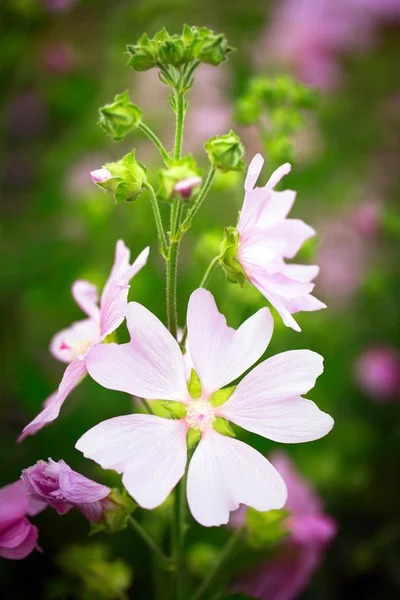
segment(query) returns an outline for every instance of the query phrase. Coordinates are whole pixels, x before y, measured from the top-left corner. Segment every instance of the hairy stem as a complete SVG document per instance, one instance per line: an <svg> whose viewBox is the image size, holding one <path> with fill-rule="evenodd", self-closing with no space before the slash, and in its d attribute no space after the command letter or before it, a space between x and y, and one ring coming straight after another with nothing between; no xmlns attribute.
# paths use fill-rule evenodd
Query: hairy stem
<svg viewBox="0 0 400 600"><path fill-rule="evenodd" d="M164 162L167 164L170 158L168 153L164 146L160 140L150 127L148 127L145 123L141 121L139 125L139 129L152 141L159 151Z"/></svg>
<svg viewBox="0 0 400 600"><path fill-rule="evenodd" d="M161 254L166 258L168 253L167 244L164 229L158 204L154 189L147 181L142 185L148 190L151 203L154 215L157 231L158 240Z"/></svg>

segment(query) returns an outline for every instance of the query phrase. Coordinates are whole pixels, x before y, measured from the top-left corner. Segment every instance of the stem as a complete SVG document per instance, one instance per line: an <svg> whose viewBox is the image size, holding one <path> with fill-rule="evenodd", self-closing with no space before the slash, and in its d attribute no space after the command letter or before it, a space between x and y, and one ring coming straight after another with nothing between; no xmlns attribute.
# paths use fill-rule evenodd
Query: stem
<svg viewBox="0 0 400 600"><path fill-rule="evenodd" d="M208 193L212 184L216 171L215 167L211 166L206 179L201 190L192 207L188 212L184 221L182 225L181 230L182 235L189 229L194 217L198 211L204 199Z"/></svg>
<svg viewBox="0 0 400 600"><path fill-rule="evenodd" d="M183 140L184 116L185 110L185 95L176 90L175 91L176 113L176 127L175 138L174 155L174 159L177 160L181 157L182 146Z"/></svg>
<svg viewBox="0 0 400 600"><path fill-rule="evenodd" d="M148 190L153 211L156 225L159 245L161 254L165 257L167 257L168 249L162 221L158 203L153 187L147 181L142 185Z"/></svg>
<svg viewBox="0 0 400 600"><path fill-rule="evenodd" d="M167 164L170 158L167 151L160 140L150 127L148 127L145 123L141 121L139 125L139 129L152 141L159 151L162 157L164 162Z"/></svg>
<svg viewBox="0 0 400 600"><path fill-rule="evenodd" d="M184 600L184 530L185 508L184 504L186 481L185 476L176 486L174 494L174 512L173 517L172 544L173 555L175 558L175 579L174 600Z"/></svg>
<svg viewBox="0 0 400 600"><path fill-rule="evenodd" d="M177 266L179 246L179 242L175 241L171 241L168 254L167 269L167 306L168 328L172 335L177 339L177 330L178 326L177 313Z"/></svg>
<svg viewBox="0 0 400 600"><path fill-rule="evenodd" d="M200 600L212 585L215 581L221 568L229 557L239 540L242 533L243 528L239 528L232 533L219 555L219 559L215 562L208 575L203 581L191 598L191 600Z"/></svg>
<svg viewBox="0 0 400 600"><path fill-rule="evenodd" d="M187 86L196 68L199 66L200 62L201 61L195 60L197 61L194 61L188 70L185 76L184 83L185 86Z"/></svg>
<svg viewBox="0 0 400 600"><path fill-rule="evenodd" d="M166 556L156 543L136 520L133 516L128 516L127 522L131 527L141 538L160 561L160 564L169 570L169 568L171 562L170 558Z"/></svg>

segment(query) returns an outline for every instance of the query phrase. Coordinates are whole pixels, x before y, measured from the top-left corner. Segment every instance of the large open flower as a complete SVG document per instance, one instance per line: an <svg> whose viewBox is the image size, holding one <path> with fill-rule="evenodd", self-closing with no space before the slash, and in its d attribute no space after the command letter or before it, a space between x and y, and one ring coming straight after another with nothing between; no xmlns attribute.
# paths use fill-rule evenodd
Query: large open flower
<svg viewBox="0 0 400 600"><path fill-rule="evenodd" d="M227 326L224 316L219 313L212 295L204 289L198 289L191 296L188 309L188 338L192 362L201 386L188 386L182 353L177 342L160 321L142 305L130 302L127 311L127 323L131 336L131 342L123 345L110 344L91 348L87 358L87 367L91 376L104 387L129 393L149 400L162 399L175 403L182 412L181 418L169 420L152 415L138 414L117 417L100 423L81 437L76 447L103 467L123 474L123 484L141 507L151 509L161 504L184 474L187 460L187 434L190 429L201 437L188 468L187 495L190 509L196 521L208 527L228 522L230 512L242 504L264 511L283 507L286 499L286 487L280 475L262 455L243 442L218 432L226 419L248 430L280 442L303 442L317 439L329 432L333 424L332 418L319 410L314 403L300 396L312 388L323 369L321 356L308 350L286 352L268 359L253 369L233 391L217 392L238 378L262 356L272 336L273 320L267 307L260 310L235 330Z"/></svg>
<svg viewBox="0 0 400 600"><path fill-rule="evenodd" d="M74 323L68 328L61 331L54 336L50 345L50 351L54 357L65 363L69 363L65 371L57 391L52 394L44 403L43 410L24 429L20 436L18 441L22 441L27 435L32 435L49 423L56 419L65 400L86 374L86 359L89 349L98 344L102 343L124 320L126 311L129 287L129 282L140 269L146 264L149 252L148 247L143 250L132 264L130 264L130 252L121 239L116 243L115 260L109 277L105 285L99 302L99 296L97 287L87 281L81 280L75 281L72 287L72 294L77 304L86 314L88 318Z"/></svg>
<svg viewBox="0 0 400 600"><path fill-rule="evenodd" d="M283 176L289 173L291 166L287 163L276 169L263 189L255 186L264 162L262 155L258 154L251 161L245 183L245 197L237 228L238 236L237 259L251 283L258 289L279 313L286 325L300 332L300 328L291 315L300 311L315 311L327 306L311 295L314 285L312 281L318 274L319 268L315 265L286 264L285 259L293 259L305 241L315 235L315 231L301 220L286 218L295 201L296 192L289 190L278 192L273 189Z"/></svg>

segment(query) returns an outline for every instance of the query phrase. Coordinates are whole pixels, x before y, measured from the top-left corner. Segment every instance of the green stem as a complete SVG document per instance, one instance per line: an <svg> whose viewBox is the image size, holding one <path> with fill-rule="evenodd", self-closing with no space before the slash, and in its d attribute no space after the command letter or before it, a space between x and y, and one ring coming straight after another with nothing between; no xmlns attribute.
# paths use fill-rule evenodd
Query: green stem
<svg viewBox="0 0 400 600"><path fill-rule="evenodd" d="M168 328L172 335L177 338L178 321L177 318L177 266L179 246L179 242L175 241L171 241L168 254L167 269L167 306Z"/></svg>
<svg viewBox="0 0 400 600"><path fill-rule="evenodd" d="M188 70L185 75L184 84L186 86L188 85L191 78L196 68L199 66L200 62L201 61L195 60L197 61L194 61Z"/></svg>
<svg viewBox="0 0 400 600"><path fill-rule="evenodd" d="M242 528L239 528L233 532L220 553L218 559L211 568L210 571L191 598L191 600L201 600L204 596L204 595L214 583L218 576L221 568L225 563L233 551L242 534ZM207 596L208 599L211 596Z"/></svg>
<svg viewBox="0 0 400 600"><path fill-rule="evenodd" d="M151 406L147 400L143 398L139 398L145 408L149 414L154 415L154 412Z"/></svg>
<svg viewBox="0 0 400 600"><path fill-rule="evenodd" d="M176 90L175 89L176 114L176 127L175 138L174 155L174 159L177 160L181 157L183 138L184 121L185 105L185 95Z"/></svg>
<svg viewBox="0 0 400 600"><path fill-rule="evenodd" d="M136 520L133 516L128 516L127 522L130 526L141 538L158 559L160 563L160 565L169 570L171 565L171 559L163 553L163 552L156 543Z"/></svg>
<svg viewBox="0 0 400 600"><path fill-rule="evenodd" d="M172 547L173 555L175 558L175 572L174 600L185 600L184 595L184 574L185 570L184 561L184 531L185 509L184 501L185 497L186 479L184 476L177 485L174 492L174 505L172 539L173 546Z"/></svg>
<svg viewBox="0 0 400 600"><path fill-rule="evenodd" d="M145 123L141 121L139 125L139 129L152 141L159 151L162 157L164 162L167 164L170 158L167 151L160 140L150 127L148 127Z"/></svg>
<svg viewBox="0 0 400 600"><path fill-rule="evenodd" d="M215 167L211 166L206 179L201 190L194 203L192 207L188 212L185 219L182 224L181 229L182 235L188 230L192 223L194 217L198 211L202 203L209 191L211 187L216 171Z"/></svg>
<svg viewBox="0 0 400 600"><path fill-rule="evenodd" d="M142 185L148 190L151 203L154 215L157 231L159 245L161 254L166 258L168 253L167 244L160 212L159 207L155 193L153 187L147 181Z"/></svg>

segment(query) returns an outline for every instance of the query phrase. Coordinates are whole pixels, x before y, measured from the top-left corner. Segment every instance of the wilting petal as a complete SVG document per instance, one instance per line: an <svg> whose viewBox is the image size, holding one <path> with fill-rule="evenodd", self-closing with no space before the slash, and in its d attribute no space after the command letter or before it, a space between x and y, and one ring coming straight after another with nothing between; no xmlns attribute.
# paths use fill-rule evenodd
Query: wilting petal
<svg viewBox="0 0 400 600"><path fill-rule="evenodd" d="M18 560L23 559L31 553L36 547L37 539L38 535L38 531L36 527L30 524L30 527L25 538L22 543L18 546L13 548L3 548L0 540L0 557L1 557L13 560Z"/></svg>
<svg viewBox="0 0 400 600"><path fill-rule="evenodd" d="M0 531L1 531L7 528L12 524L24 517L28 509L28 500L24 486L22 482L19 480L0 489Z"/></svg>
<svg viewBox="0 0 400 600"><path fill-rule="evenodd" d="M188 338L191 356L196 372L201 382L203 394L209 395L236 379L261 357L268 345L272 335L273 327L273 321L270 311L265 308L261 309L241 325L237 331L227 326L225 317L218 310L213 297L211 293L201 287L191 295L188 308Z"/></svg>
<svg viewBox="0 0 400 600"><path fill-rule="evenodd" d="M90 503L98 501L108 496L111 491L108 487L91 480L74 471L62 460L57 463L59 466L58 474L59 480L59 485L60 495L67 501L75 505L85 503Z"/></svg>
<svg viewBox="0 0 400 600"><path fill-rule="evenodd" d="M254 187L261 172L264 163L264 159L261 154L257 153L253 158L248 168L247 175L245 181L244 187L246 192L252 191Z"/></svg>
<svg viewBox="0 0 400 600"><path fill-rule="evenodd" d="M266 511L283 508L287 496L285 483L279 474L266 458L249 446L240 441L220 434L213 429L209 429L203 436L194 454L189 466L187 484L187 497L191 513L196 520L204 526L218 526L228 522L230 512L236 510L241 503L261 511Z"/></svg>
<svg viewBox="0 0 400 600"><path fill-rule="evenodd" d="M112 469L123 474L122 480L125 487L138 504L144 508L151 509L161 504L184 474L187 457L186 437L187 426L183 420L169 420L150 415L136 414L111 419L103 422L91 429L78 440L76 446L86 457L94 460L105 469Z"/></svg>
<svg viewBox="0 0 400 600"><path fill-rule="evenodd" d="M76 359L69 364L65 371L57 392L53 393L45 402L46 406L23 430L17 441L20 442L28 436L33 435L49 423L55 420L58 416L61 408L65 400L73 389L77 386L86 373L86 365L84 360Z"/></svg>
<svg viewBox="0 0 400 600"><path fill-rule="evenodd" d="M100 345L93 347L88 354L87 363L89 374L102 386L146 398L185 401L188 394L185 373L184 363L181 351L177 342L157 317L140 304L136 303L129 303L127 311L127 324L132 338L130 343L121 345L112 344Z"/></svg>
<svg viewBox="0 0 400 600"><path fill-rule="evenodd" d="M100 325L98 319L86 319L73 323L70 327L60 331L52 339L50 345L50 351L53 356L64 363L69 363L79 356L84 355L92 343L98 341L100 334Z"/></svg>
<svg viewBox="0 0 400 600"><path fill-rule="evenodd" d="M76 280L72 287L72 295L79 307L90 317L98 320L99 316L99 311L98 304L99 298L97 286L96 286L85 280Z"/></svg>

